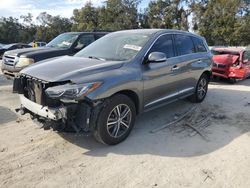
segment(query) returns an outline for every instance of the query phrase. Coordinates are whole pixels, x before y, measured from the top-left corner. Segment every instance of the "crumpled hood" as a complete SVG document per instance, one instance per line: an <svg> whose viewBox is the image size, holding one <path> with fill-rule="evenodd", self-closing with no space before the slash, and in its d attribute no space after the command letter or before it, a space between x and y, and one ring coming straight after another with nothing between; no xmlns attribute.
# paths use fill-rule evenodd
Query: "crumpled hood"
<svg viewBox="0 0 250 188"><path fill-rule="evenodd" d="M216 63L224 64L229 65L236 63L236 62L239 58L239 55L225 54L221 55L214 55L213 57L213 61Z"/></svg>
<svg viewBox="0 0 250 188"><path fill-rule="evenodd" d="M21 73L22 74L28 75L35 78L49 82L55 82L66 81L70 80L74 82L74 78L78 78L83 77L90 75L96 74L101 72L108 71L119 68L123 65L123 62L111 61L112 62L79 57L64 56L59 58L51 60L46 61L32 65L22 70Z"/></svg>

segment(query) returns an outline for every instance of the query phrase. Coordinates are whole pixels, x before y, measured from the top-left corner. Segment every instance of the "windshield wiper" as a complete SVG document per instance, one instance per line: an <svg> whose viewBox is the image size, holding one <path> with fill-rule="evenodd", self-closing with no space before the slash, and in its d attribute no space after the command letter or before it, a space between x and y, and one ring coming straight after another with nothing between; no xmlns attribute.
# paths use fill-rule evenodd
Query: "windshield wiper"
<svg viewBox="0 0 250 188"><path fill-rule="evenodd" d="M100 61L105 61L105 59L103 58L101 58L93 56L88 56L88 58L93 59L102 60Z"/></svg>

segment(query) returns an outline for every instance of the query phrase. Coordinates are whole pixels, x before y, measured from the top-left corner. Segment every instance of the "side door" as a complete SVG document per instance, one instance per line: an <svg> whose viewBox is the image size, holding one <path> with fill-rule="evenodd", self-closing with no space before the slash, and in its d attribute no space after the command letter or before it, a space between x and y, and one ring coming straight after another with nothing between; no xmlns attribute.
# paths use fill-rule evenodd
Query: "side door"
<svg viewBox="0 0 250 188"><path fill-rule="evenodd" d="M180 80L179 73L178 69L175 69L177 62L176 53L174 48L173 35L171 34L166 34L159 37L152 46L148 53L146 55L146 60L151 52L161 52L166 54L167 59L165 62L157 63L150 63L142 64L142 69L144 89L144 105L145 110L147 110L155 107L172 101L177 99L179 90L178 89L178 84Z"/></svg>
<svg viewBox="0 0 250 188"><path fill-rule="evenodd" d="M242 65L246 70L246 77L249 77L250 75L250 51L246 51L243 53L242 60Z"/></svg>
<svg viewBox="0 0 250 188"><path fill-rule="evenodd" d="M86 34L79 36L79 38L78 38L73 46L73 50L75 53L81 50L90 44L95 41L94 35L92 34Z"/></svg>
<svg viewBox="0 0 250 188"><path fill-rule="evenodd" d="M179 85L178 85L180 93L179 98L183 98L189 95L195 91L195 89L198 79L199 78L204 67L205 66L201 66L203 61L201 58L202 56L198 53L196 53L196 49L194 43L192 39L192 36L181 34L176 34L174 35L175 41L175 45L178 57L177 65L179 70Z"/></svg>

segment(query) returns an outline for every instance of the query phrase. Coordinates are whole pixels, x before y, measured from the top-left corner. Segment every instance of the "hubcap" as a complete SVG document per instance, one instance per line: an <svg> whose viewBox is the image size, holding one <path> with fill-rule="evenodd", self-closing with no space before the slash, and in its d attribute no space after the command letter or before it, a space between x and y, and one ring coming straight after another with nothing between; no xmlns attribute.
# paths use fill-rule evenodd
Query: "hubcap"
<svg viewBox="0 0 250 188"><path fill-rule="evenodd" d="M198 86L198 95L199 99L203 99L205 97L207 90L207 80L204 78L202 78L199 83Z"/></svg>
<svg viewBox="0 0 250 188"><path fill-rule="evenodd" d="M110 136L114 137L115 138L121 137L123 135L127 132L130 126L132 114L130 108L125 104L120 104L116 106L115 106L111 112L110 113L107 120L107 130Z"/></svg>

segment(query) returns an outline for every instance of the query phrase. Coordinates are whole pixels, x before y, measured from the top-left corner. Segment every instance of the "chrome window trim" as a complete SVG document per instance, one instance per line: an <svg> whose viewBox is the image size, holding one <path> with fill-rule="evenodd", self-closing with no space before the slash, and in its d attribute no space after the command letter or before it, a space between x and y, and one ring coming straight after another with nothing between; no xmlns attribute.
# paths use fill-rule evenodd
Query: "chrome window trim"
<svg viewBox="0 0 250 188"><path fill-rule="evenodd" d="M172 59L180 57L189 56L187 55L192 55L200 53L208 53L209 51L209 50L205 44L203 39L197 36L193 35L186 34L180 33L164 33L160 35L152 42L152 43L146 52L143 57L144 60L146 56L151 49L152 47L161 36L168 35L173 35L177 34L189 36L193 37L192 36L202 40L204 44L204 45L207 50L206 52L197 52L189 54L181 55L177 55L176 53L176 56L168 58L166 59ZM175 45L174 40L173 41L173 45Z"/></svg>

